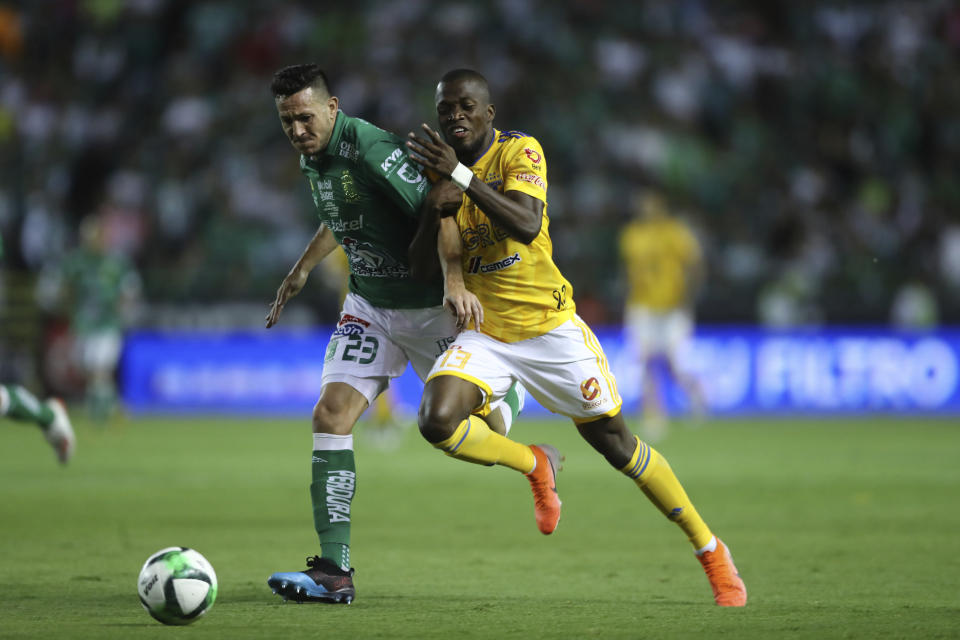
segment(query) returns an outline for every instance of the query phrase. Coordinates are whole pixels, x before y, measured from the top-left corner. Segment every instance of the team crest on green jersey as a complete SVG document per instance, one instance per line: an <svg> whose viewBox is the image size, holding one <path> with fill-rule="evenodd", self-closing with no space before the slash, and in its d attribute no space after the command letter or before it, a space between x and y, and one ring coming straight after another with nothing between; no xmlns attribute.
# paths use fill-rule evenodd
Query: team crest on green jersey
<svg viewBox="0 0 960 640"><path fill-rule="evenodd" d="M345 202L350 203L355 203L360 201L360 195L354 183L354 179L349 170L343 170L341 178L341 182L343 190Z"/></svg>

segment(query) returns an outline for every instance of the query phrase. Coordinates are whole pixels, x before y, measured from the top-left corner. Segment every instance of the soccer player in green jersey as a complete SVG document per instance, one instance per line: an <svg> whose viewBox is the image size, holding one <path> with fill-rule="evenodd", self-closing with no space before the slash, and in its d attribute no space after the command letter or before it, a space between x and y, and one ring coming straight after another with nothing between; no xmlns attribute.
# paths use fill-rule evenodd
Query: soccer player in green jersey
<svg viewBox="0 0 960 640"><path fill-rule="evenodd" d="M320 395L312 413L312 481L310 489L315 527L321 544L321 555L308 558L306 571L274 573L267 581L276 594L302 602L350 603L355 595L350 558L351 508L356 482L352 428L365 410L410 363L421 380L467 320L480 311L476 300L461 297L449 302L453 315L444 310L443 283L438 271L429 281L412 280L409 251L414 238L436 233L436 215L420 215L436 205L430 197L430 184L415 163L408 158L403 138L340 111L338 98L332 94L326 76L317 64L303 64L278 70L271 85L282 129L300 156L300 169L308 180L320 222L319 228L279 287L266 320L267 328L275 325L285 304L302 290L311 270L339 245L347 255L350 270L349 291L325 353ZM523 397L518 387L492 410L493 429L506 434Z"/></svg>
<svg viewBox="0 0 960 640"><path fill-rule="evenodd" d="M66 464L72 456L76 445L74 432L69 417L63 404L59 399L51 398L42 402L25 388L19 385L9 384L0 384L0 415L20 422L33 422L41 429L61 464ZM0 235L0 259L3 259L3 241Z"/></svg>
<svg viewBox="0 0 960 640"><path fill-rule="evenodd" d="M85 377L85 398L89 414L95 422L104 423L116 408L117 398L115 375L122 349L124 329L137 312L141 297L142 285L140 277L134 266L124 255L110 250L107 240L105 222L100 215L94 214L84 219L80 226L80 246L66 255L56 271L40 288L51 291L65 305L70 319L70 328L75 345L74 356Z"/></svg>

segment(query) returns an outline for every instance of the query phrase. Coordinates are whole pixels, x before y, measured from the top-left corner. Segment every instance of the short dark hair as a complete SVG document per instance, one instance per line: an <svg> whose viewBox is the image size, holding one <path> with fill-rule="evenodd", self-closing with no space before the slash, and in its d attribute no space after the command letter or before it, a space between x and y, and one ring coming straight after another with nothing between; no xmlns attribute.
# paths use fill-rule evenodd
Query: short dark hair
<svg viewBox="0 0 960 640"><path fill-rule="evenodd" d="M307 63L288 66L279 70L274 74L271 84L271 90L275 98L290 96L303 90L308 87L318 90L322 90L327 96L331 95L330 86L326 75L320 66L314 63Z"/></svg>
<svg viewBox="0 0 960 640"><path fill-rule="evenodd" d="M443 75L440 81L442 83L460 81L476 81L489 91L489 85L487 79L480 73L472 69L462 68L449 71Z"/></svg>
<svg viewBox="0 0 960 640"><path fill-rule="evenodd" d="M475 70L464 68L459 68L446 72L440 80L437 87L438 91L441 84L464 82L473 82L482 90L482 95L477 96L482 102L490 103L490 91L487 79L481 74Z"/></svg>

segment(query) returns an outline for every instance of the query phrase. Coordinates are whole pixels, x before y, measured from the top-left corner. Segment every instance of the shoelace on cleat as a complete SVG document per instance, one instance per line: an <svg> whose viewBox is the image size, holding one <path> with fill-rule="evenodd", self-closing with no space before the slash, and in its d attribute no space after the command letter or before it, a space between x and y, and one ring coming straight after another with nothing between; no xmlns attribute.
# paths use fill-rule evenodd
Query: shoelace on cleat
<svg viewBox="0 0 960 640"><path fill-rule="evenodd" d="M306 562L308 569L304 572L316 582L319 584L323 583L326 588L335 590L347 587L352 587L352 577L354 573L354 568L346 571L337 566L330 560L321 558L318 556L306 557ZM311 571L319 572L319 576L311 575Z"/></svg>
<svg viewBox="0 0 960 640"><path fill-rule="evenodd" d="M547 492L556 492L549 482L549 477L545 480L539 480L531 478L531 482L534 486L534 492L535 504L537 508L544 508L548 506L550 494Z"/></svg>

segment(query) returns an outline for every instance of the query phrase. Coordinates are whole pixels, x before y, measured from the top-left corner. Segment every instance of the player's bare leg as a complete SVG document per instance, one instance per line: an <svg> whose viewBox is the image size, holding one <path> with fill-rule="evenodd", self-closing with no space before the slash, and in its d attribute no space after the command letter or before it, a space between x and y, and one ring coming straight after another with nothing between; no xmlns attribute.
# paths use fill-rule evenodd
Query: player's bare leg
<svg viewBox="0 0 960 640"><path fill-rule="evenodd" d="M677 366L675 357L671 355L666 360L669 375L681 387L689 402L692 421L692 426L698 427L702 425L708 413L708 407L702 385L696 376L685 373Z"/></svg>
<svg viewBox="0 0 960 640"><path fill-rule="evenodd" d="M437 376L427 382L424 388L418 415L418 423L421 434L431 444L447 439L453 434L457 426L477 407L483 403L483 394L475 384L455 376Z"/></svg>
<svg viewBox="0 0 960 640"><path fill-rule="evenodd" d="M398 447L404 435L408 422L398 417L392 392L392 387L387 387L374 401L373 405L365 412L363 425L359 433L365 440L380 450L393 450Z"/></svg>

